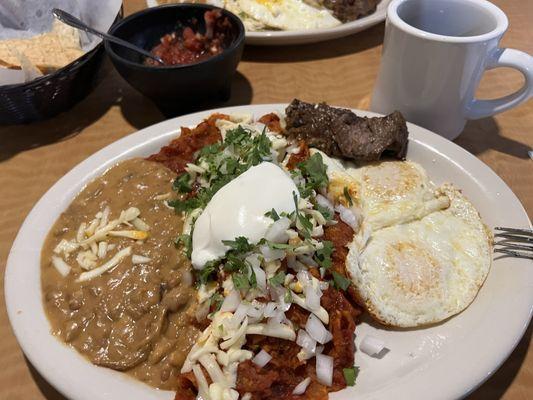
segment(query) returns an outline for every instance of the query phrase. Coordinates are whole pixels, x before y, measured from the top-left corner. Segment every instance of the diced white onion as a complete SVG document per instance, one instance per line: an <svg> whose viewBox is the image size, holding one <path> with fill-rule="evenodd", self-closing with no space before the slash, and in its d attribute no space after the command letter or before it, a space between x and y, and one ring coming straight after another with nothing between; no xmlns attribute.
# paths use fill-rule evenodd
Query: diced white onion
<svg viewBox="0 0 533 400"><path fill-rule="evenodd" d="M315 260L311 257L306 255L299 255L298 254L297 259L302 262L308 266L312 266L314 267L318 266L318 265Z"/></svg>
<svg viewBox="0 0 533 400"><path fill-rule="evenodd" d="M311 377L307 377L297 385L294 389L292 393L294 395L299 395L304 394L311 381Z"/></svg>
<svg viewBox="0 0 533 400"><path fill-rule="evenodd" d="M314 227L311 233L311 236L314 237L322 237L324 234L324 230L322 225L317 225L319 226Z"/></svg>
<svg viewBox="0 0 533 400"><path fill-rule="evenodd" d="M286 231L291 226L291 222L287 217L282 217L273 223L268 229L264 237L269 241L276 243L285 243L288 241L289 237Z"/></svg>
<svg viewBox="0 0 533 400"><path fill-rule="evenodd" d="M64 277L65 277L70 273L71 269L71 267L61 258L56 256L52 256L52 264L60 274Z"/></svg>
<svg viewBox="0 0 533 400"><path fill-rule="evenodd" d="M314 353L316 349L316 340L315 340L303 329L299 329L298 334L296 341L296 343L307 351L311 353Z"/></svg>
<svg viewBox="0 0 533 400"><path fill-rule="evenodd" d="M328 342L332 339L332 334L326 329L322 323L314 314L310 314L305 327L306 330L309 335L320 344L324 344Z"/></svg>
<svg viewBox="0 0 533 400"><path fill-rule="evenodd" d="M385 347L385 343L381 340L375 337L370 335L366 335L361 342L359 349L367 355L372 356L379 354Z"/></svg>
<svg viewBox="0 0 533 400"><path fill-rule="evenodd" d="M224 300L221 306L220 311L223 312L234 312L240 304L241 300L240 294L236 291L234 290L230 292L230 293Z"/></svg>
<svg viewBox="0 0 533 400"><path fill-rule="evenodd" d="M132 263L135 264L142 264L150 262L152 259L148 257L140 255L133 255L132 258Z"/></svg>
<svg viewBox="0 0 533 400"><path fill-rule="evenodd" d="M198 322L202 322L207 316L209 312L209 302L205 302L201 303L197 308L195 312L195 317L197 321Z"/></svg>
<svg viewBox="0 0 533 400"><path fill-rule="evenodd" d="M263 312L265 317L268 318L274 316L276 310L277 304L273 302L270 302L266 304L266 305Z"/></svg>
<svg viewBox="0 0 533 400"><path fill-rule="evenodd" d="M302 297L292 292L292 301L299 306L311 312L317 316L324 324L328 324L329 322L329 315L327 311L326 311L321 305L319 309L313 311L313 310L309 309L305 301Z"/></svg>
<svg viewBox="0 0 533 400"><path fill-rule="evenodd" d="M261 267L257 266L253 266L252 268L254 272L256 279L257 286L262 292L266 291L266 276L265 272Z"/></svg>
<svg viewBox="0 0 533 400"><path fill-rule="evenodd" d="M247 315L253 318L261 319L263 315L264 306L262 303L256 302L253 304L248 305L247 310Z"/></svg>
<svg viewBox="0 0 533 400"><path fill-rule="evenodd" d="M263 368L272 358L272 356L262 349L262 350L253 357L251 361L256 365L261 368Z"/></svg>
<svg viewBox="0 0 533 400"><path fill-rule="evenodd" d="M321 383L326 386L332 386L333 370L333 357L321 354L316 354L316 370L317 380Z"/></svg>
<svg viewBox="0 0 533 400"><path fill-rule="evenodd" d="M334 211L334 207L332 203L324 196L320 194L319 193L316 197L316 200L317 204L328 209L331 213L333 216Z"/></svg>
<svg viewBox="0 0 533 400"><path fill-rule="evenodd" d="M283 259L285 257L285 253L283 250L279 249L273 249L271 248L267 245L260 245L260 250L266 262Z"/></svg>
<svg viewBox="0 0 533 400"><path fill-rule="evenodd" d="M339 214L341 220L352 228L354 231L358 229L359 225L359 221L357 217L352 210L349 209L340 204L335 208Z"/></svg>
<svg viewBox="0 0 533 400"><path fill-rule="evenodd" d="M231 321L232 325L236 327L239 326L246 316L247 315L248 305L245 304L241 302L235 311Z"/></svg>

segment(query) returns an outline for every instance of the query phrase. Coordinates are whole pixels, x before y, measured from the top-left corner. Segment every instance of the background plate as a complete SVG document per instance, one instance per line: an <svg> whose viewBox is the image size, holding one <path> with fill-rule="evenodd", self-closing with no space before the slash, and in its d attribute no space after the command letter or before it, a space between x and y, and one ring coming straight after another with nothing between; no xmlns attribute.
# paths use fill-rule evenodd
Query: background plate
<svg viewBox="0 0 533 400"><path fill-rule="evenodd" d="M332 400L409 399L429 398L434 399L460 398L478 386L495 371L513 350L529 323L533 302L533 261L497 257L486 282L472 305L461 314L441 324L426 329L408 330L387 330L368 321L358 326L356 344L368 333L383 339L390 350L381 361L357 352L356 363L362 368L356 386L331 395ZM16 336L26 356L42 375L66 397L76 400L105 400L126 399L131 400L172 399L174 393L155 390L120 373L92 365L72 349L52 337L41 301L40 272L40 250L48 231L59 215L89 180L101 174L119 160L154 153L176 136L180 126L195 125L212 111L206 111L163 122L139 131L104 148L78 165L56 183L39 201L26 218L11 249L5 276L5 291L8 314ZM422 128L408 123L410 135L408 158L423 165L435 183L452 182L463 190L480 212L488 227L503 226L531 228L528 216L517 198L499 177L477 158L458 146ZM284 104L224 108L216 111L228 113L251 112L257 117L272 111L284 111ZM371 116L376 114L355 110L358 114Z"/></svg>
<svg viewBox="0 0 533 400"><path fill-rule="evenodd" d="M280 31L246 32L246 44L255 45L288 45L314 43L344 37L362 31L385 20L387 7L391 0L381 0L374 13L354 21L343 24L333 28L296 31Z"/></svg>
<svg viewBox="0 0 533 400"><path fill-rule="evenodd" d="M254 45L289 45L296 44L315 43L327 40L344 37L359 32L385 20L387 7L391 0L381 0L373 14L359 19L333 28L296 31L274 31L252 32L247 32L245 40L247 44ZM147 6L153 7L158 5L157 0L146 0Z"/></svg>

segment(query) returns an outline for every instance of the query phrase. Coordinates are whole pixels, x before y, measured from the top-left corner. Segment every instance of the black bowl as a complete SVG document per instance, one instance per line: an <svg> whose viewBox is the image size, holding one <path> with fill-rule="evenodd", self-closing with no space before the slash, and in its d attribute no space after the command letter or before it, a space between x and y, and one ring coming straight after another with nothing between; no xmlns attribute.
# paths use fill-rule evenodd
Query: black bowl
<svg viewBox="0 0 533 400"><path fill-rule="evenodd" d="M126 81L142 94L150 98L167 114L177 114L212 105L229 99L232 79L242 55L244 44L245 29L240 19L229 11L220 8L223 15L227 17L232 26L231 38L223 52L204 61L191 64L168 66L152 66L144 65L145 56L105 40L105 49L118 72ZM196 29L201 33L205 33L204 13L217 7L204 4L170 4L144 10L133 14L110 28L109 33L149 51L160 42L161 37L176 30L178 23L188 27L193 19L197 20Z"/></svg>

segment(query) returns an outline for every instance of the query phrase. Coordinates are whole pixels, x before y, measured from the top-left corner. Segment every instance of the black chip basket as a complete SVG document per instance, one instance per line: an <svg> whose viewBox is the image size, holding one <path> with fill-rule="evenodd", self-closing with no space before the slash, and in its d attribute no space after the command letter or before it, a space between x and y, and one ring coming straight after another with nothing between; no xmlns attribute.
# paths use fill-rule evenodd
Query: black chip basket
<svg viewBox="0 0 533 400"><path fill-rule="evenodd" d="M49 118L69 109L89 94L99 81L100 71L105 53L103 41L93 49L71 63L53 73L49 74L26 83L0 86L0 125L7 125L29 123ZM115 23L122 18L123 13L122 9L118 13Z"/></svg>

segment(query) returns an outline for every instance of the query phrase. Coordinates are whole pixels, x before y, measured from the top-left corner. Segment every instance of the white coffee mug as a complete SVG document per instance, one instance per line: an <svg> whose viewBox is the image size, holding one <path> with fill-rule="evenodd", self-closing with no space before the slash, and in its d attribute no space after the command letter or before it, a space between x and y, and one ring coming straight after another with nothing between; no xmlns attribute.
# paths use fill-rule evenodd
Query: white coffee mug
<svg viewBox="0 0 533 400"><path fill-rule="evenodd" d="M380 69L372 99L371 110L384 114L397 110L401 111L407 120L427 128L451 140L460 134L468 120L486 117L502 112L528 100L533 95L533 57L519 50L498 48L499 43L508 26L508 18L498 7L485 0L393 0L388 6L384 45ZM510 67L518 70L525 76L525 85L517 92L496 100L478 100L473 97L485 70L498 67Z"/></svg>

